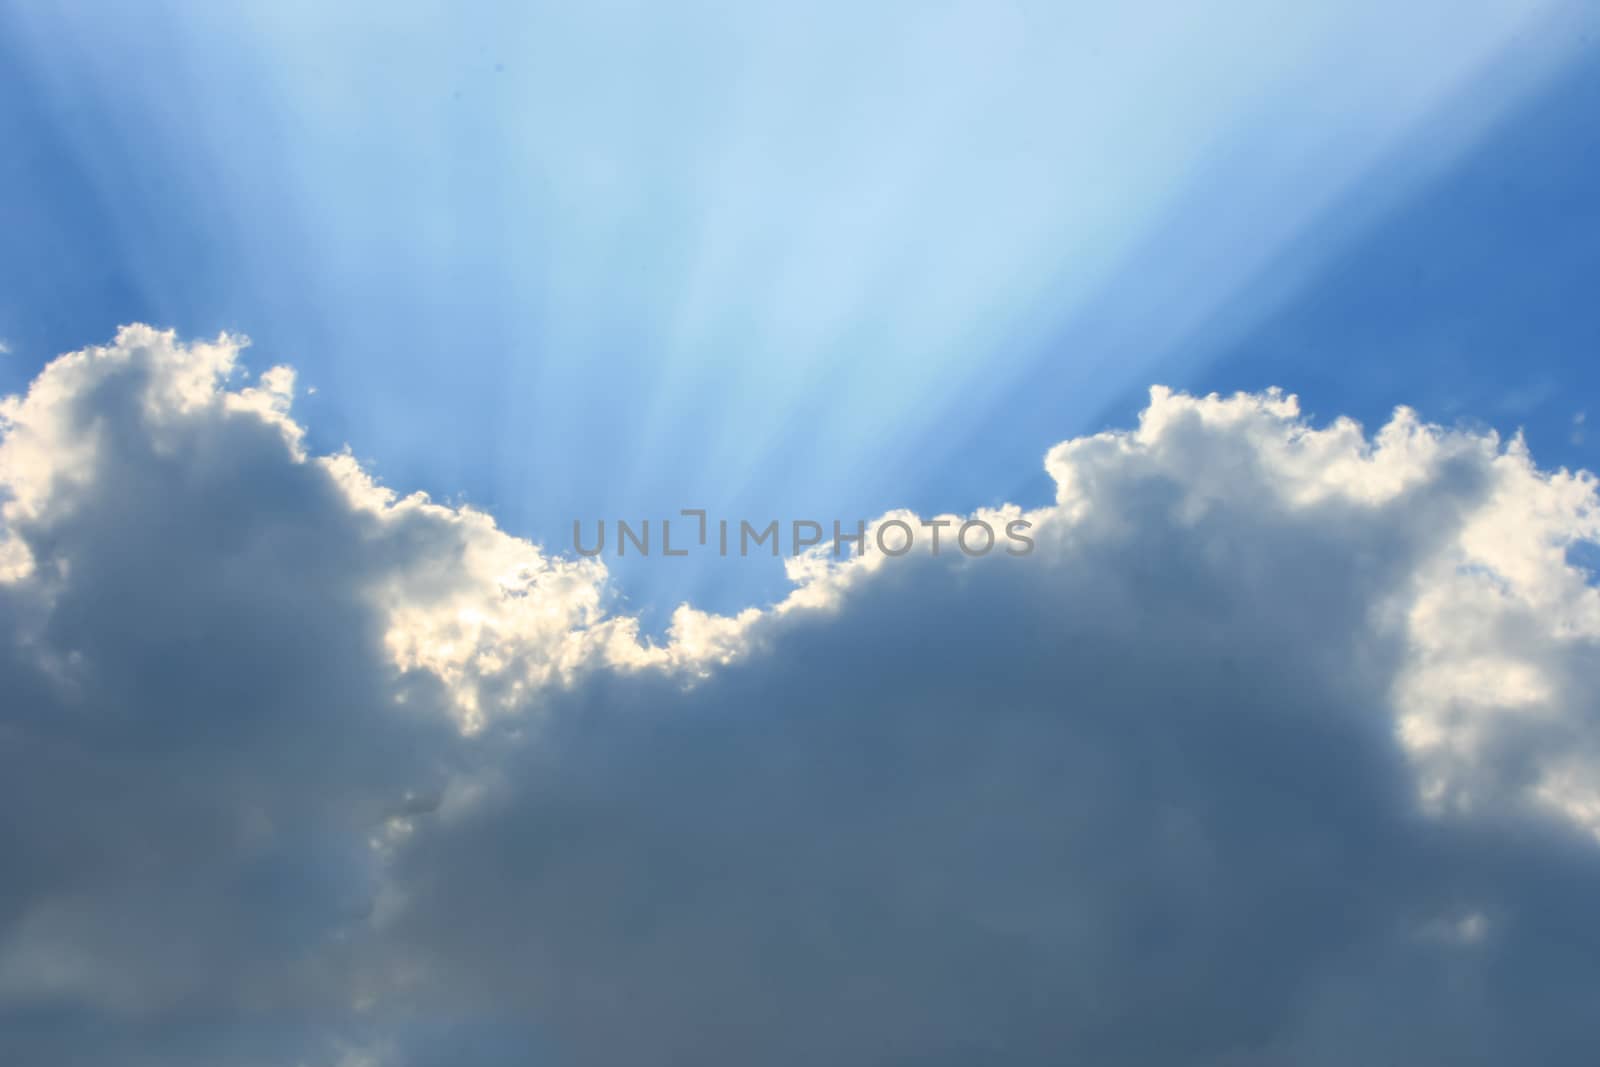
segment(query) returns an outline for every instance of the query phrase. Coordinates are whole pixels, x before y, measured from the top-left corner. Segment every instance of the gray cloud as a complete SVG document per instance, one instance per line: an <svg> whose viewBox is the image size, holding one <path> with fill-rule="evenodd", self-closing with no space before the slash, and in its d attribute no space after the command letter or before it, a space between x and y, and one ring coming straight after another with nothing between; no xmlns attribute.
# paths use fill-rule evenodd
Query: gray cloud
<svg viewBox="0 0 1600 1067"><path fill-rule="evenodd" d="M0 761L0 1059L32 1063L444 1064L1349 1064L1586 1064L1595 1042L1600 950L1586 904L1600 888L1593 690L1600 598L1565 550L1597 532L1593 479L1539 471L1514 442L1427 427L1405 412L1372 439L1344 421L1315 430L1283 396L1190 399L1157 390L1138 430L1063 443L1048 458L1059 500L1033 513L1039 549L1026 559L943 556L800 565L789 602L728 620L680 610L670 644L641 643L631 619L609 615L603 570L545 556L474 514L384 492L348 458L303 455L284 370L232 390L237 343L194 345L134 327L107 348L64 357L4 408Z"/></svg>

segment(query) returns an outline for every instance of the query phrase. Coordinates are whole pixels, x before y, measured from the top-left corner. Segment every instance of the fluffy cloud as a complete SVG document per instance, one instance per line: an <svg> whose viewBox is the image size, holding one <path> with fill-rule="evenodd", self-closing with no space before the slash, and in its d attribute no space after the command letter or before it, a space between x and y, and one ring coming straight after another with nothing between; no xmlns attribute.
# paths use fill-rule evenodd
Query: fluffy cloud
<svg viewBox="0 0 1600 1067"><path fill-rule="evenodd" d="M1430 426L1403 410L1372 438L1347 420L1313 427L1282 394L1197 399L1156 390L1136 430L1066 441L1047 457L1058 499L1033 513L1033 555L800 561L786 602L726 619L680 608L666 643L641 641L634 620L610 613L605 571L509 537L485 515L387 491L347 456L309 457L291 413L291 371L241 378L237 338L196 345L136 326L108 345L61 357L0 410L0 857L0 1060L31 1063L726 1065L762 1064L1581 1064L1593 1057L1600 961L1588 904L1600 887L1597 708L1600 596L1567 550L1600 534L1593 478L1538 469L1518 441Z"/></svg>

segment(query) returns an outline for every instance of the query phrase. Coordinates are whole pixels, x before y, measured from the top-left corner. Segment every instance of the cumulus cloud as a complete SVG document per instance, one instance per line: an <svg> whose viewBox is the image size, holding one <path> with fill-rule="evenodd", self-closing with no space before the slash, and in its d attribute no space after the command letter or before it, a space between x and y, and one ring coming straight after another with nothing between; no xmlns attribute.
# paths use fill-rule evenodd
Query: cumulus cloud
<svg viewBox="0 0 1600 1067"><path fill-rule="evenodd" d="M30 1063L732 1065L1589 1063L1600 955L1588 909L1600 883L1596 732L1600 594L1568 550L1600 535L1594 478L1539 469L1519 440L1431 426L1403 409L1372 436L1347 419L1316 426L1280 393L1199 398L1155 390L1137 428L1063 442L1046 459L1058 495L1033 512L1034 554L798 560L790 598L728 619L682 607L659 644L617 613L600 564L551 555L498 529L488 515L382 487L348 455L308 455L286 367L245 378L238 337L197 344L132 326L110 344L61 357L0 408L0 856L0 1060Z"/></svg>

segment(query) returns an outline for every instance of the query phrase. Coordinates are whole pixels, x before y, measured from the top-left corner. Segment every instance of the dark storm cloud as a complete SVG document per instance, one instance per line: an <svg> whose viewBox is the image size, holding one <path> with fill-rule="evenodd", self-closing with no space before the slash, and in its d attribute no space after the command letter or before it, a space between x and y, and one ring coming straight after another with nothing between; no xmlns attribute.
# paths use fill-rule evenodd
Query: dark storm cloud
<svg viewBox="0 0 1600 1067"><path fill-rule="evenodd" d="M728 621L680 611L670 647L639 645L629 619L603 617L600 571L545 558L476 515L385 495L348 460L300 456L284 372L228 393L234 351L134 328L110 348L63 359L6 408L0 474L9 490L0 555L5 707L0 737L0 1059L30 1063L726 1065L1051 1063L1245 1065L1589 1063L1595 1046L1600 950L1587 907L1600 885L1592 803L1597 595L1563 553L1595 530L1592 481L1540 473L1514 445L1398 419L1374 440L1345 423L1313 431L1281 396L1197 400L1156 392L1139 431L1067 442L1049 457L1060 499L1034 514L1039 549L1025 560L923 555L817 569L785 607Z"/></svg>

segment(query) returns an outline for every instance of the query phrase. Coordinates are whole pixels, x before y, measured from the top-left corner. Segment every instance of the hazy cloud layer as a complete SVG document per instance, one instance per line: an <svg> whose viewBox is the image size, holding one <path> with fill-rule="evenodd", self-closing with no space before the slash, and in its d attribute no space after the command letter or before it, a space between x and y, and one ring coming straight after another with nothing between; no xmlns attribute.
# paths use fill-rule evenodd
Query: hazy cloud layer
<svg viewBox="0 0 1600 1067"><path fill-rule="evenodd" d="M293 373L279 367L246 382L233 338L200 345L134 326L108 346L63 356L0 410L0 858L0 1061L36 1064L410 1065L1105 1065L1590 1064L1600 1033L1598 710L1600 595L1568 551L1600 534L1593 478L1540 471L1516 441L1429 426L1403 410L1374 436L1343 420L1316 429L1284 395L1193 398L1155 391L1137 430L1063 442L1047 458L1058 500L1034 513L1035 554L798 562L790 600L731 620L680 608L667 644L642 643L632 619L611 614L603 568L542 553L474 512L389 493L347 456L308 457L290 413Z"/></svg>

